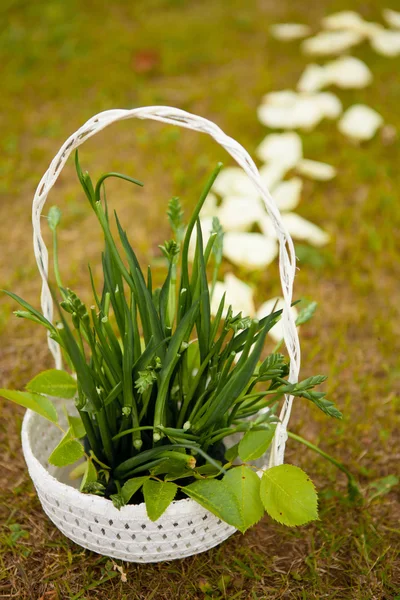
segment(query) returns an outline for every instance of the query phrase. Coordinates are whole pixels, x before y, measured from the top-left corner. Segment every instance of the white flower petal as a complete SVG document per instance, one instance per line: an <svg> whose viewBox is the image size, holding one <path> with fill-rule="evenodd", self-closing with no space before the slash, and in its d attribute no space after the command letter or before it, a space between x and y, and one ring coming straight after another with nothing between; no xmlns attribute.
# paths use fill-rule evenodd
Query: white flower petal
<svg viewBox="0 0 400 600"><path fill-rule="evenodd" d="M231 195L235 195L239 196L241 195L257 197L260 195L254 185L244 171L238 167L227 167L220 172L212 188L214 192L222 196Z"/></svg>
<svg viewBox="0 0 400 600"><path fill-rule="evenodd" d="M268 164L262 166L259 170L260 175L265 185L269 191L272 191L276 186L284 177L289 169L288 167L279 163L274 161Z"/></svg>
<svg viewBox="0 0 400 600"><path fill-rule="evenodd" d="M264 236L265 236L270 239L277 240L278 240L278 237L276 233L275 228L271 219L268 214L265 214L262 219L259 220L258 224Z"/></svg>
<svg viewBox="0 0 400 600"><path fill-rule="evenodd" d="M232 305L233 313L236 314L242 311L242 316L248 316L253 317L255 313L255 309L253 297L253 289L248 285L230 273L227 273L224 282L217 281L215 286L213 295L211 299L211 314L215 316L217 312L224 293L226 294L223 313L223 317L226 316L229 305Z"/></svg>
<svg viewBox="0 0 400 600"><path fill-rule="evenodd" d="M298 95L295 91L291 90L281 90L267 93L262 99L262 103L277 107L285 108L289 108L293 106L297 99Z"/></svg>
<svg viewBox="0 0 400 600"><path fill-rule="evenodd" d="M265 236L259 233L235 232L228 232L224 235L223 252L224 256L231 262L237 266L251 270L261 269L269 265L277 255L278 248L275 240L266 238Z"/></svg>
<svg viewBox="0 0 400 600"><path fill-rule="evenodd" d="M370 84L372 80L372 73L366 64L358 58L347 56L330 62L325 66L326 79L329 84L334 84L341 88L352 88L350 89L362 88Z"/></svg>
<svg viewBox="0 0 400 600"><path fill-rule="evenodd" d="M387 30L383 29L371 37L371 45L374 50L380 54L385 56L392 57L396 56L400 54L400 31Z"/></svg>
<svg viewBox="0 0 400 600"><path fill-rule="evenodd" d="M297 89L302 92L312 93L318 91L331 83L327 79L326 68L316 64L309 64L303 72L301 76L297 85Z"/></svg>
<svg viewBox="0 0 400 600"><path fill-rule="evenodd" d="M356 29L364 22L361 16L357 12L348 10L346 11L341 11L327 16L322 19L322 24L324 28L332 30L337 30Z"/></svg>
<svg viewBox="0 0 400 600"><path fill-rule="evenodd" d="M400 29L400 12L395 11L390 9L384 9L383 12L383 16L386 21L390 27L392 27L396 29Z"/></svg>
<svg viewBox="0 0 400 600"><path fill-rule="evenodd" d="M342 112L342 106L340 101L334 94L327 92L312 94L298 93L285 90L282 92L275 92L264 97L263 102L258 109L258 117L261 122L266 125L273 128L292 129L300 128L306 130L310 130L316 126L324 117L329 118L336 118Z"/></svg>
<svg viewBox="0 0 400 600"><path fill-rule="evenodd" d="M262 304L258 310L256 314L257 318L261 320L263 318L269 315L274 311L283 309L284 305L284 299L281 297L277 297L269 300ZM283 327L282 322L280 319L275 326L269 331L269 335L273 338L276 343L280 342L283 338ZM296 320L298 316L298 312L294 306L290 309L293 316Z"/></svg>
<svg viewBox="0 0 400 600"><path fill-rule="evenodd" d="M232 231L245 231L251 228L253 224L257 222L265 213L265 209L261 200L253 197L233 196L226 196L223 200L218 212L218 217L225 232Z"/></svg>
<svg viewBox="0 0 400 600"><path fill-rule="evenodd" d="M321 92L315 95L315 101L319 107L324 117L331 119L336 119L341 114L343 109L342 104L338 97L334 94L330 92Z"/></svg>
<svg viewBox="0 0 400 600"><path fill-rule="evenodd" d="M329 234L316 225L294 213L282 213L282 220L288 231L293 238L307 242L315 246L319 247L324 245L328 242L330 238Z"/></svg>
<svg viewBox="0 0 400 600"><path fill-rule="evenodd" d="M313 64L308 65L302 75L298 83L298 90L304 92L314 92L327 86L332 85L336 85L341 88L362 88L370 84L372 80L372 73L365 63L356 57L345 56L328 63L324 66Z"/></svg>
<svg viewBox="0 0 400 600"><path fill-rule="evenodd" d="M302 142L300 136L294 132L286 132L288 133L274 134L267 135L257 148L256 153L259 158L265 162L277 162L283 165L289 169L295 165L302 157Z"/></svg>
<svg viewBox="0 0 400 600"><path fill-rule="evenodd" d="M363 35L355 31L329 31L325 32L320 32L315 36L307 39L302 42L302 50L307 54L318 55L322 56L326 55L339 54L362 41Z"/></svg>
<svg viewBox="0 0 400 600"><path fill-rule="evenodd" d="M381 115L366 105L356 104L347 109L338 124L339 131L350 138L357 140L369 140L374 136L377 130L383 123L383 119Z"/></svg>
<svg viewBox="0 0 400 600"><path fill-rule="evenodd" d="M354 11L340 11L342 12L335 13L326 17L322 20L323 27L332 30L342 30L353 31L363 36L368 37L383 29L382 25L372 22L364 21L360 15Z"/></svg>
<svg viewBox="0 0 400 600"><path fill-rule="evenodd" d="M322 181L326 181L330 180L336 176L336 169L332 166L328 164L321 162L307 159L303 159L297 164L296 168L297 172L302 175L310 178L316 180Z"/></svg>
<svg viewBox="0 0 400 600"><path fill-rule="evenodd" d="M273 192L273 196L274 200L278 207L281 211L292 210L299 205L303 182L299 177L295 177L289 180L284 181L277 185Z"/></svg>
<svg viewBox="0 0 400 600"><path fill-rule="evenodd" d="M216 216L218 211L217 201L217 197L212 193L210 192L207 197L202 207L201 212L201 216L202 218Z"/></svg>
<svg viewBox="0 0 400 600"><path fill-rule="evenodd" d="M303 38L310 34L311 30L309 26L304 24L292 23L278 23L280 24L275 24L270 27L271 34L275 38L282 41L289 41Z"/></svg>
<svg viewBox="0 0 400 600"><path fill-rule="evenodd" d="M272 105L265 104L258 107L258 117L261 123L271 128L290 129L294 129L298 128L308 130L312 129L324 118L319 106L312 99L304 98L299 98L295 104L290 108L277 107Z"/></svg>

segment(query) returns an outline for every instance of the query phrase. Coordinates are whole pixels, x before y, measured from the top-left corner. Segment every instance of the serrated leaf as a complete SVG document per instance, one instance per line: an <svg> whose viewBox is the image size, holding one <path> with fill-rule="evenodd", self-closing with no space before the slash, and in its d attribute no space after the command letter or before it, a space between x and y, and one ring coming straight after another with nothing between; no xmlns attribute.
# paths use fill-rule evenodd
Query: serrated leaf
<svg viewBox="0 0 400 600"><path fill-rule="evenodd" d="M318 499L316 490L312 482L306 473L296 466L286 464L270 468L263 474L260 487L260 496L267 513L275 520L290 527L302 525L318 518Z"/></svg>
<svg viewBox="0 0 400 600"><path fill-rule="evenodd" d="M333 402L323 397L325 394L322 395L322 397L317 396L317 392L305 392L302 396L308 399L312 402L323 412L329 416L339 419L343 419L343 414L338 410Z"/></svg>
<svg viewBox="0 0 400 600"><path fill-rule="evenodd" d="M182 488L183 492L222 520L242 531L245 529L237 498L230 486L223 481L215 479L202 479Z"/></svg>
<svg viewBox="0 0 400 600"><path fill-rule="evenodd" d="M72 464L81 458L84 454L84 449L82 444L75 439L71 439L72 431L70 428L48 458L48 462L53 465L59 467L68 466L66 465Z"/></svg>
<svg viewBox="0 0 400 600"><path fill-rule="evenodd" d="M112 501L114 506L119 510L126 504L122 495L123 494L111 494L110 497L111 501Z"/></svg>
<svg viewBox="0 0 400 600"><path fill-rule="evenodd" d="M70 399L75 396L77 389L77 382L70 374L63 370L51 369L38 374L26 385L26 389L29 391L65 399Z"/></svg>
<svg viewBox="0 0 400 600"><path fill-rule="evenodd" d="M257 459L264 455L273 440L276 426L272 425L267 429L257 431L255 430L250 430L246 432L239 444L238 451L239 457L245 462Z"/></svg>
<svg viewBox="0 0 400 600"><path fill-rule="evenodd" d="M73 433L73 436L77 439L81 439L86 435L86 431L84 427L83 423L80 417L79 416L75 416L67 415L69 425Z"/></svg>
<svg viewBox="0 0 400 600"><path fill-rule="evenodd" d="M45 396L30 392L19 391L3 389L0 389L0 396L12 401L28 409L30 409L54 423L58 423L58 417L57 412L52 402Z"/></svg>
<svg viewBox="0 0 400 600"><path fill-rule="evenodd" d="M85 470L80 487L80 491L82 491L88 484L93 483L97 481L97 472L92 460L86 460L85 465Z"/></svg>
<svg viewBox="0 0 400 600"><path fill-rule="evenodd" d="M123 486L121 492L122 497L127 505L128 501L129 502L132 497L148 479L148 476L138 477L129 479Z"/></svg>
<svg viewBox="0 0 400 600"><path fill-rule="evenodd" d="M162 482L148 479L143 486L143 490L147 514L151 521L157 521L165 511L173 500L178 489L177 485L171 482Z"/></svg>
<svg viewBox="0 0 400 600"><path fill-rule="evenodd" d="M311 302L299 312L298 316L296 320L296 325L299 326L306 323L308 321L312 318L316 310L318 305L317 302L313 301L314 302Z"/></svg>
<svg viewBox="0 0 400 600"><path fill-rule="evenodd" d="M240 509L243 525L242 531L245 531L260 520L264 513L264 508L260 496L260 479L254 471L249 467L242 465L233 468L228 471L224 477L223 480L233 491L238 501Z"/></svg>
<svg viewBox="0 0 400 600"><path fill-rule="evenodd" d="M232 462L238 457L239 443L236 443L225 451L225 457L227 461Z"/></svg>

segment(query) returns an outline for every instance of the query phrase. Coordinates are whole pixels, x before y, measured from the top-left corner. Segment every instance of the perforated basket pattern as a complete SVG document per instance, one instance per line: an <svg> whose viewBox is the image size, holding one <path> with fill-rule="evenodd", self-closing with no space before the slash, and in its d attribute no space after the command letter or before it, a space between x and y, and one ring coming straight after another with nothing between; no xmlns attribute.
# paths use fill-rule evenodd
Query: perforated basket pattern
<svg viewBox="0 0 400 600"><path fill-rule="evenodd" d="M155 562L177 559L208 550L226 539L235 532L235 528L225 523L195 502L189 499L173 502L159 520L155 522L149 521L144 504L124 506L119 510L114 507L111 501L94 495L84 494L58 479L67 477L66 472L48 464L47 458L60 439L61 433L54 425L31 411L27 411L23 421L22 436L23 451L31 477L44 510L53 523L69 538L81 546L103 555L132 562Z"/></svg>

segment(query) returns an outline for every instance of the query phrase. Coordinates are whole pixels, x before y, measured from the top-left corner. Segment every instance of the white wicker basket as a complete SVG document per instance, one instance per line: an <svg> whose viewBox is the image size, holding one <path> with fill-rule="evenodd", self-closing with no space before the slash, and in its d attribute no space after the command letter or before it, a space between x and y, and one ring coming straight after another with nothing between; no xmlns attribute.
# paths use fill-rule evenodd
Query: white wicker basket
<svg viewBox="0 0 400 600"><path fill-rule="evenodd" d="M148 519L144 505L129 505L117 510L110 501L94 495L82 494L71 485L64 470L50 466L46 459L60 439L60 431L52 424L28 410L23 421L22 436L23 450L30 474L45 512L57 527L69 538L84 547L100 554L133 562L155 562L180 558L208 550L233 534L235 530L190 499L174 501L156 523ZM298 336L293 316L290 310L296 261L292 240L281 220L280 214L262 180L254 163L244 148L210 121L178 109L167 107L146 107L130 110L111 110L96 115L88 121L64 143L40 182L34 198L32 211L34 251L43 284L41 300L43 314L51 321L53 317L53 304L47 280L48 270L48 253L41 234L41 213L49 192L56 181L70 153L87 139L113 122L129 118L150 119L172 124L210 134L228 152L245 171L254 184L263 200L277 232L280 246L279 261L282 290L285 301L282 318L285 342L290 359L289 381L297 382L300 364L300 352ZM293 398L286 397L269 457L269 467L282 463L287 435L286 431ZM57 368L62 368L60 349L49 337L48 342Z"/></svg>

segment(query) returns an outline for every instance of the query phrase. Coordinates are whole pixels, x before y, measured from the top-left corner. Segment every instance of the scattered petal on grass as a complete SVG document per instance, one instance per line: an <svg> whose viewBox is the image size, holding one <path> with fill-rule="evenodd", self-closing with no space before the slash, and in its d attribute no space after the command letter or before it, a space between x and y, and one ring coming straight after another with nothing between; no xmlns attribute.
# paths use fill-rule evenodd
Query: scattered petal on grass
<svg viewBox="0 0 400 600"><path fill-rule="evenodd" d="M321 162L307 159L303 159L297 164L296 169L298 173L309 178L321 181L326 181L330 180L336 176L336 169L332 166L328 164Z"/></svg>
<svg viewBox="0 0 400 600"><path fill-rule="evenodd" d="M284 177L289 169L286 166L274 161L268 164L264 165L259 169L260 175L265 185L269 191L273 190L276 186Z"/></svg>
<svg viewBox="0 0 400 600"><path fill-rule="evenodd" d="M334 94L330 92L322 92L315 95L315 101L319 106L323 116L330 119L334 119L338 118L341 113L343 109L342 104L338 97Z"/></svg>
<svg viewBox="0 0 400 600"><path fill-rule="evenodd" d="M308 25L296 23L278 23L280 24L275 24L270 27L271 35L276 39L283 41L290 41L300 39L305 37L311 33L311 29Z"/></svg>
<svg viewBox="0 0 400 600"><path fill-rule="evenodd" d="M400 29L400 12L395 11L390 9L384 9L383 12L383 17L390 27L392 27L396 29Z"/></svg>
<svg viewBox="0 0 400 600"><path fill-rule="evenodd" d="M330 84L327 80L326 70L325 67L315 64L310 64L306 66L306 67L299 80L297 85L297 89L301 92L313 93L317 91Z"/></svg>
<svg viewBox="0 0 400 600"><path fill-rule="evenodd" d="M300 201L303 182L300 178L294 177L277 185L273 193L273 197L278 207L281 211L285 211L292 210L297 207Z"/></svg>
<svg viewBox="0 0 400 600"><path fill-rule="evenodd" d="M327 55L339 54L360 43L363 39L363 35L356 31L329 31L319 33L315 36L307 39L302 42L302 49L304 53L309 54L322 56Z"/></svg>
<svg viewBox="0 0 400 600"><path fill-rule="evenodd" d="M316 225L292 212L282 213L282 220L288 231L294 239L306 242L313 246L320 247L325 245L329 242L330 238L329 234ZM276 233L272 222L269 216L265 215L262 220L259 221L259 226L264 235L268 238L277 239Z"/></svg>
<svg viewBox="0 0 400 600"><path fill-rule="evenodd" d="M327 16L322 19L322 26L327 29L336 30L357 29L363 21L362 17L357 12L349 10L345 10Z"/></svg>
<svg viewBox="0 0 400 600"><path fill-rule="evenodd" d="M385 56L392 57L396 56L400 54L400 31L395 31L383 29L371 37L371 45L374 50L378 53Z"/></svg>
<svg viewBox="0 0 400 600"><path fill-rule="evenodd" d="M341 88L350 88L357 89L362 88L370 84L372 80L372 73L366 64L362 61L354 57L346 56L332 61L324 66L320 66L316 64L311 64L307 66L298 83L298 90L304 92L314 92L330 85L336 85Z"/></svg>
<svg viewBox="0 0 400 600"><path fill-rule="evenodd" d="M223 313L224 318L226 316L229 305L232 305L232 307L234 314L242 312L242 316L248 316L253 317L255 313L255 309L253 297L254 293L252 288L231 273L227 273L224 282L217 281L215 286L213 295L211 301L211 313L215 316L217 313L223 295L226 294L225 299L225 305Z"/></svg>
<svg viewBox="0 0 400 600"><path fill-rule="evenodd" d="M334 94L326 92L312 94L298 93L287 90L280 92L275 92L268 94L263 98L263 102L258 108L258 117L261 123L273 128L290 129L300 128L306 130L311 130L324 118L336 118L342 112L342 106L340 101Z"/></svg>
<svg viewBox="0 0 400 600"><path fill-rule="evenodd" d="M228 232L224 235L223 254L230 262L239 267L250 270L255 270L264 268L270 264L275 258L278 252L278 247L275 239L268 238L259 233L237 232Z"/></svg>
<svg viewBox="0 0 400 600"><path fill-rule="evenodd" d="M282 213L282 219L284 224L292 237L298 240L306 241L312 245L319 247L324 245L329 242L330 238L329 234L316 225L294 213Z"/></svg>
<svg viewBox="0 0 400 600"><path fill-rule="evenodd" d="M213 191L221 196L234 195L238 196L242 195L247 196L254 196L258 197L259 195L254 185L244 171L238 167L227 167L221 171L214 184Z"/></svg>
<svg viewBox="0 0 400 600"><path fill-rule="evenodd" d="M379 113L365 105L358 104L350 107L344 114L338 124L339 131L345 135L355 140L368 140L372 138L378 129L383 123L383 119Z"/></svg>
<svg viewBox="0 0 400 600"><path fill-rule="evenodd" d="M265 214L265 209L260 199L252 197L234 196L228 196L224 198L218 212L218 216L224 231L246 231Z"/></svg>
<svg viewBox="0 0 400 600"><path fill-rule="evenodd" d="M372 73L366 64L358 58L349 56L345 56L338 59L327 64L325 69L327 80L330 84L334 84L341 88L347 89L345 88L357 89L365 87L371 83L373 77Z"/></svg>
<svg viewBox="0 0 400 600"><path fill-rule="evenodd" d="M365 37L369 37L378 31L383 29L382 25L372 22L364 21L360 15L354 11L340 11L342 12L335 13L326 17L321 21L324 28L332 30L342 30L353 31Z"/></svg>
<svg viewBox="0 0 400 600"><path fill-rule="evenodd" d="M271 219L268 214L265 214L262 219L259 220L258 224L263 234L268 238L270 238L276 240L278 239L273 223Z"/></svg>
<svg viewBox="0 0 400 600"><path fill-rule="evenodd" d="M257 311L256 315L259 320L270 314L275 310L281 310L284 305L284 300L281 296L276 298L273 298L263 303ZM269 331L269 335L273 338L275 342L280 342L283 338L283 329L282 322L280 319L277 324ZM298 312L295 307L291 307L291 311L295 319L297 320Z"/></svg>
<svg viewBox="0 0 400 600"><path fill-rule="evenodd" d="M214 194L210 192L207 197L202 207L201 212L201 216L204 217L211 217L216 216L218 209L217 202L217 198Z"/></svg>
<svg viewBox="0 0 400 600"><path fill-rule="evenodd" d="M273 162L277 162L283 165L289 169L295 165L301 159L303 154L302 149L302 142L300 136L294 132L286 132L288 133L274 134L267 135L258 147L256 151L257 156L263 161L272 163Z"/></svg>

